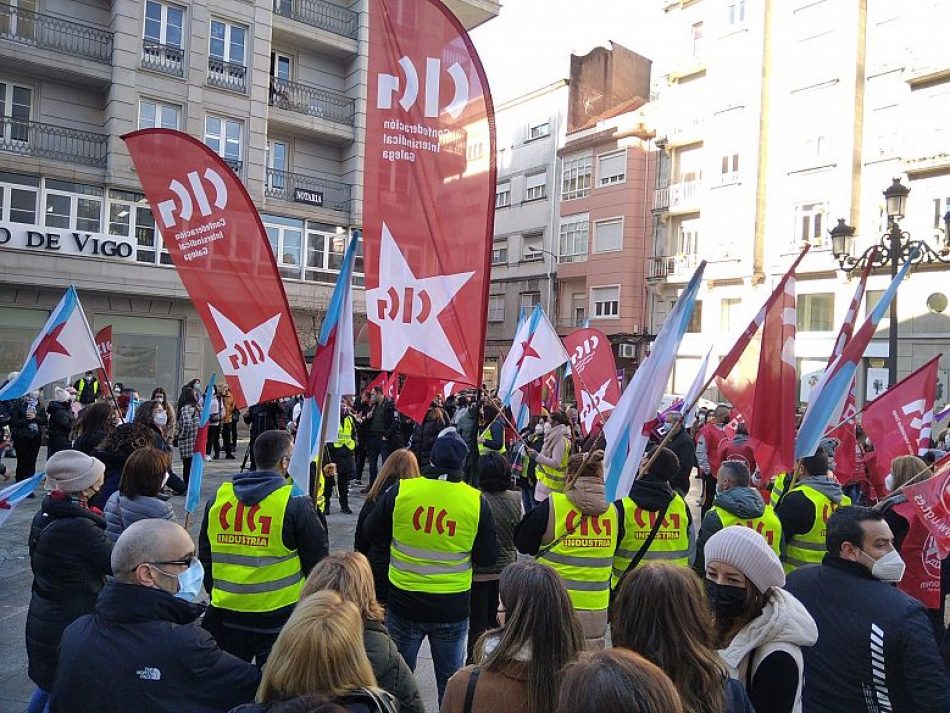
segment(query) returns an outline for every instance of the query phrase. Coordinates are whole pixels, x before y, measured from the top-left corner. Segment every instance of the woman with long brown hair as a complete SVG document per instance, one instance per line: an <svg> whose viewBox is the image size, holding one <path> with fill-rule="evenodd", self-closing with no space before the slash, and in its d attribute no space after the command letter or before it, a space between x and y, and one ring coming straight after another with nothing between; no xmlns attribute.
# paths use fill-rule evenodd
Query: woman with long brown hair
<svg viewBox="0 0 950 713"><path fill-rule="evenodd" d="M561 686L557 713L588 713L592 711L599 713L683 713L680 697L668 676L656 666L638 654L625 649L611 649L604 651L582 654L579 660L567 668Z"/></svg>
<svg viewBox="0 0 950 713"><path fill-rule="evenodd" d="M380 498L393 484L402 479L416 478L421 476L419 465L415 455L408 448L394 450L385 461L377 476L376 480L371 484L358 517L354 538L354 549L366 556L372 569L376 598L380 602L385 604L388 598L389 581L388 576L390 553L388 545L371 542L363 532L363 524Z"/></svg>
<svg viewBox="0 0 950 713"><path fill-rule="evenodd" d="M517 711L521 713L555 713L561 670L577 657L584 644L583 634L562 581L552 568L538 562L526 561L513 563L504 569L500 577L498 616L500 628L485 633L476 646L475 665L463 668L449 679L440 713L462 713L469 690L473 688L471 709L465 713L496 713L500 711Z"/></svg>
<svg viewBox="0 0 950 713"><path fill-rule="evenodd" d="M684 713L750 713L753 709L741 684L727 676L726 669L715 649L715 633L712 613L700 580L690 568L650 563L632 570L624 579L611 610L611 636L613 645L629 649L645 657L664 671L672 681L681 697Z"/></svg>

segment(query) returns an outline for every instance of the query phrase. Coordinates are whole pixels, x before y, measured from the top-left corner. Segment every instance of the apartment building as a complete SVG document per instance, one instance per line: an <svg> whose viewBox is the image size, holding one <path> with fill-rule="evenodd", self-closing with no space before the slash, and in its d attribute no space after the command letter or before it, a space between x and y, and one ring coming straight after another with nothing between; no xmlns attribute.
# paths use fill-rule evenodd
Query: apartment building
<svg viewBox="0 0 950 713"><path fill-rule="evenodd" d="M670 386L682 394L694 377L702 356L711 348L715 359L725 352L805 244L812 246L798 272L798 336L796 348L802 402L808 399L810 375L824 368L839 326L849 306L858 272L845 273L834 256L829 231L840 217L856 228L853 255L877 242L887 228L883 192L897 176L911 189L903 229L941 249L948 244L943 218L950 193L950 110L950 50L933 35L950 14L950 2L936 0L900 4L878 0L686 0L664 3L671 49L655 76L654 89L659 167L654 195L653 255L649 267L651 331L656 331L700 259L707 260L706 280ZM918 266L899 292L898 372L901 377L950 346L944 281L947 268L938 264ZM858 379L859 400L873 397L887 386L889 320L885 320L869 348ZM861 318L890 281L888 268L873 271ZM941 369L942 401L950 394L950 370Z"/></svg>
<svg viewBox="0 0 950 713"><path fill-rule="evenodd" d="M347 230L362 224L361 182L368 43L368 0L264 0L179 3L163 0L14 0L0 7L0 325L0 372L19 367L32 339L68 284L76 285L93 327L113 325L115 379L145 390L156 384L175 389L186 380L217 370L217 362L202 325L170 263L121 136L137 128L160 127L179 129L201 139L221 156L244 183L261 213L305 348L313 344L341 262ZM469 28L498 15L496 0L449 0L448 5Z"/></svg>
<svg viewBox="0 0 950 713"><path fill-rule="evenodd" d="M489 388L495 388L499 366L512 343L521 311L529 313L537 303L553 318L556 298L556 243L552 226L556 225L558 187L560 183L558 151L564 142L569 85L566 78L496 106L497 178L492 273L488 310L484 379Z"/></svg>

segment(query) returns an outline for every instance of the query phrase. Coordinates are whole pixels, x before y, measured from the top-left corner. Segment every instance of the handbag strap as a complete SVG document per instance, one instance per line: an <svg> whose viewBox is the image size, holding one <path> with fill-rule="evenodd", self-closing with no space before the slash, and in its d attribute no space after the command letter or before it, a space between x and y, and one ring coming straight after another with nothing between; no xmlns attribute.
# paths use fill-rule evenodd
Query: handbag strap
<svg viewBox="0 0 950 713"><path fill-rule="evenodd" d="M623 581L627 574L636 568L646 554L655 539L673 499L678 496L674 495L659 513L646 539L632 559L630 563L618 581L617 590Z"/></svg>
<svg viewBox="0 0 950 713"><path fill-rule="evenodd" d="M463 709L463 713L472 713L472 709L475 691L481 668L476 666L472 670L468 682Z"/></svg>

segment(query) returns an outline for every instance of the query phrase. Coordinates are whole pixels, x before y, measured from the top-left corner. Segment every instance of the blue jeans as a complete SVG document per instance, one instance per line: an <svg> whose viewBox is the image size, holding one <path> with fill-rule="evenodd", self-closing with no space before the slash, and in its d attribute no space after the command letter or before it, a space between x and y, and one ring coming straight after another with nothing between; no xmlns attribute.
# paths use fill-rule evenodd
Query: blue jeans
<svg viewBox="0 0 950 713"><path fill-rule="evenodd" d="M440 707L448 679L465 664L466 644L469 623L468 619L450 623L431 623L415 622L386 611L386 625L397 649L413 672L415 672L418 652L423 640L428 636L432 657Z"/></svg>
<svg viewBox="0 0 950 713"><path fill-rule="evenodd" d="M534 498L534 487L529 485L521 485L521 497L525 516L537 505L537 503Z"/></svg>
<svg viewBox="0 0 950 713"><path fill-rule="evenodd" d="M29 702L25 713L49 713L49 706L50 692L37 687L34 691Z"/></svg>

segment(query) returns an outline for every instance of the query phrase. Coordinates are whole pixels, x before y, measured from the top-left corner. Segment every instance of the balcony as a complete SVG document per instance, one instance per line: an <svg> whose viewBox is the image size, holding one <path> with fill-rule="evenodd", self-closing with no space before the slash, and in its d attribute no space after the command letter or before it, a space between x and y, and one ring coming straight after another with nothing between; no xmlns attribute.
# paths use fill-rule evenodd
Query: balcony
<svg viewBox="0 0 950 713"><path fill-rule="evenodd" d="M175 46L165 45L151 39L143 39L143 48L142 67L151 70L181 78L184 76L183 49Z"/></svg>
<svg viewBox="0 0 950 713"><path fill-rule="evenodd" d="M243 179L242 170L243 172L243 162L239 160L223 157L222 159L232 170L238 177L239 179Z"/></svg>
<svg viewBox="0 0 950 713"><path fill-rule="evenodd" d="M705 120L703 117L693 117L675 123L671 128L666 137L668 147L674 147L683 146L702 142L704 138Z"/></svg>
<svg viewBox="0 0 950 713"><path fill-rule="evenodd" d="M681 278L685 280L692 275L699 262L699 256L694 253L669 256L655 256L649 259L647 279L654 282L672 278Z"/></svg>
<svg viewBox="0 0 950 713"><path fill-rule="evenodd" d="M209 57L208 74L207 81L209 85L241 93L246 93L246 82L247 68L242 64L229 62L219 58Z"/></svg>
<svg viewBox="0 0 950 713"><path fill-rule="evenodd" d="M668 188L656 189L654 197L654 210L679 214L699 211L699 199L703 185L702 181L687 181L671 184Z"/></svg>
<svg viewBox="0 0 950 713"><path fill-rule="evenodd" d="M321 0L274 0L274 13L355 41L358 34L358 14L346 8Z"/></svg>
<svg viewBox="0 0 950 713"><path fill-rule="evenodd" d="M47 50L108 65L112 62L113 33L96 27L26 10L9 4L0 4L0 38L20 44Z"/></svg>
<svg viewBox="0 0 950 713"><path fill-rule="evenodd" d="M348 126L354 126L355 105L353 100L343 95L321 88L287 80L271 77L269 104L274 107Z"/></svg>
<svg viewBox="0 0 950 713"><path fill-rule="evenodd" d="M340 182L267 168L264 192L265 197L291 203L299 203L324 208L328 210L349 213L351 186Z"/></svg>
<svg viewBox="0 0 950 713"><path fill-rule="evenodd" d="M81 131L65 127L35 122L0 117L0 151L33 158L40 158L100 168L106 167L108 136Z"/></svg>

